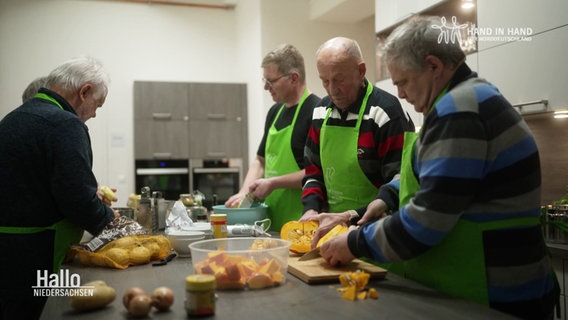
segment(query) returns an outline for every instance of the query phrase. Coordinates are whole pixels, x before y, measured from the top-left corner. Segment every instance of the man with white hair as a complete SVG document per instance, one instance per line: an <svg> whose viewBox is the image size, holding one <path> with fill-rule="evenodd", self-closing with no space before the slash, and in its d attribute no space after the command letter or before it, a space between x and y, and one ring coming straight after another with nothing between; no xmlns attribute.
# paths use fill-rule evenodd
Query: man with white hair
<svg viewBox="0 0 568 320"><path fill-rule="evenodd" d="M33 286L46 286L47 281L38 284L40 277L58 272L70 244L79 242L85 229L95 236L119 214L109 207L110 201L104 200L97 190L97 181L92 171L92 152L88 129L84 122L96 116L96 110L102 106L107 94L109 78L98 61L91 58L78 58L69 61L54 69L47 77L44 87L33 97L4 117L0 123L0 199L2 206L0 217L0 263L4 268L0 276L0 319L38 319L48 297L34 295Z"/></svg>

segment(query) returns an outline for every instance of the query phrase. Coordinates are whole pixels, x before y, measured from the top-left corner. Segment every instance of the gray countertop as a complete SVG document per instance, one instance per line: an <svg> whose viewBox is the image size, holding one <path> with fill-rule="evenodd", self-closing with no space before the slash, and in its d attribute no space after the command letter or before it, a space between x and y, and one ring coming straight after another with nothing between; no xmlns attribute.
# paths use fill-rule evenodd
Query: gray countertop
<svg viewBox="0 0 568 320"><path fill-rule="evenodd" d="M378 300L349 301L341 298L336 289L341 285L333 284L309 285L287 273L286 283L278 287L261 290L231 291L217 291L216 315L210 318L227 319L397 319L515 319L510 316L477 304L448 296L389 273L384 280L370 281L369 286L377 289L379 296ZM122 270L64 265L62 269L68 269L71 274L78 274L82 284L95 280L103 280L117 290L117 298L109 305L103 309L86 313L76 313L69 307L68 297L50 297L40 319L128 319L127 311L122 304L122 295L129 287L138 286L150 294L157 286L168 286L175 292L175 300L170 312L159 313L152 309L149 319L187 319L183 301L185 297L185 277L193 273L190 258L176 258L167 265L157 267L150 265L137 266Z"/></svg>
<svg viewBox="0 0 568 320"><path fill-rule="evenodd" d="M547 243L547 245L552 256L557 256L563 258L568 258L568 244L560 243L550 243L551 242Z"/></svg>

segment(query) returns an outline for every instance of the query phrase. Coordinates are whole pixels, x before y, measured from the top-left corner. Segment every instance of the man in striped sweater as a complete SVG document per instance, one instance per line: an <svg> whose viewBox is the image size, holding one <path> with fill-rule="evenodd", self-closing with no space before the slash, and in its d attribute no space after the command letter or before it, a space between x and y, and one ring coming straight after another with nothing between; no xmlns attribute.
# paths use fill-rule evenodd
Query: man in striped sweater
<svg viewBox="0 0 568 320"><path fill-rule="evenodd" d="M328 40L317 51L317 67L321 81L328 94L314 110L305 150L306 175L303 180L302 202L304 206L304 213L301 221L318 218L320 212L342 213L339 218L351 211L355 217L359 216L352 209L361 208L360 214L364 214L366 205L375 198L379 187L388 182L399 172L404 131L413 131L414 127L396 97L374 86L365 78L366 68L359 46L355 40L339 37Z"/></svg>
<svg viewBox="0 0 568 320"><path fill-rule="evenodd" d="M383 186L377 199L370 204L362 220L370 222L324 244L321 249L323 257L331 264L345 263L356 257L368 257L388 265L389 270L449 294L477 302L525 319L552 319L554 306L558 296L558 288L540 228L540 173L539 154L535 140L522 118L493 85L478 77L465 63L465 56L458 43L442 36L440 17L413 18L395 30L385 44L385 59L400 98L406 99L426 118L418 137L406 136L399 182ZM373 221L387 209L394 211L392 215Z"/></svg>

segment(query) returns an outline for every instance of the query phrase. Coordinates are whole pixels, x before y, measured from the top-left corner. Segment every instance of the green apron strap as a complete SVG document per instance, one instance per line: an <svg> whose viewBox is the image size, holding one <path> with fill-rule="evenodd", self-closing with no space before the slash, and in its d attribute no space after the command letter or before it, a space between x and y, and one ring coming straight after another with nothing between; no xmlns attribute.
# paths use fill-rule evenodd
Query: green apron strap
<svg viewBox="0 0 568 320"><path fill-rule="evenodd" d="M297 119L304 102L309 95L309 90L305 89L296 109L292 123L288 126L279 130L276 129L275 125L286 105L282 105L270 127L266 140L265 153L265 172L264 177L267 178L289 174L301 170L297 163L291 146L292 136ZM302 214L303 206L301 202L301 189L280 188L274 190L268 195L264 201L268 206L268 214L271 221L271 230L279 231L284 223L294 220L298 220Z"/></svg>
<svg viewBox="0 0 568 320"><path fill-rule="evenodd" d="M419 188L419 183L417 178L414 173L412 165L413 165L412 158L415 144L419 136L419 134L415 132L404 132L404 139L401 162L399 196L399 208L407 204L414 194Z"/></svg>
<svg viewBox="0 0 568 320"><path fill-rule="evenodd" d="M70 245L79 242L84 231L80 228L72 224L67 219L63 219L58 222L46 227L18 227L0 226L0 233L11 234L32 234L42 232L48 230L54 230L54 241L53 264L53 272L57 273L66 255Z"/></svg>
<svg viewBox="0 0 568 320"><path fill-rule="evenodd" d="M55 104L62 110L64 110L60 103L57 100L50 96L44 93L37 93L34 97L34 98L38 98L49 101Z"/></svg>

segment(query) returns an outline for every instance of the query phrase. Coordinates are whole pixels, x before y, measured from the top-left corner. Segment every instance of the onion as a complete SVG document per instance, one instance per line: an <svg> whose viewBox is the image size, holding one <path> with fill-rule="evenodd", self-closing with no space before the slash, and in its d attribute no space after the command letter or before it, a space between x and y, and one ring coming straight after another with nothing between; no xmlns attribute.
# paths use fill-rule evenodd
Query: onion
<svg viewBox="0 0 568 320"><path fill-rule="evenodd" d="M145 291L142 289L138 287L132 287L126 291L123 296L123 303L124 307L128 309L129 307L130 302L136 295L140 295L141 294L145 295Z"/></svg>
<svg viewBox="0 0 568 320"><path fill-rule="evenodd" d="M152 302L152 306L153 306L160 311L167 311L174 302L174 296L173 292L170 288L162 286L155 289L151 297Z"/></svg>
<svg viewBox="0 0 568 320"><path fill-rule="evenodd" d="M146 317L149 313L151 309L152 305L152 299L145 294L138 294L131 299L128 307L128 311L131 316L135 318L139 318Z"/></svg>

